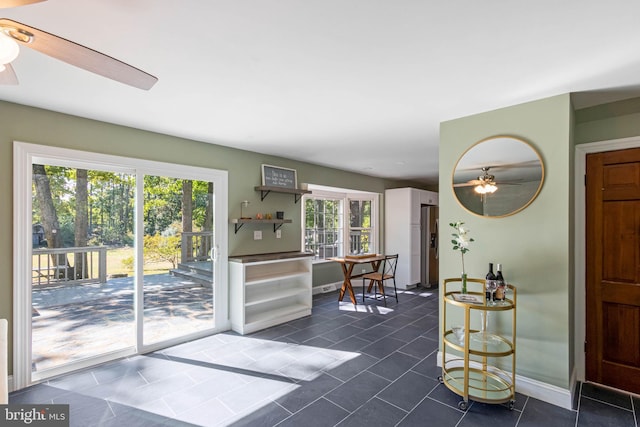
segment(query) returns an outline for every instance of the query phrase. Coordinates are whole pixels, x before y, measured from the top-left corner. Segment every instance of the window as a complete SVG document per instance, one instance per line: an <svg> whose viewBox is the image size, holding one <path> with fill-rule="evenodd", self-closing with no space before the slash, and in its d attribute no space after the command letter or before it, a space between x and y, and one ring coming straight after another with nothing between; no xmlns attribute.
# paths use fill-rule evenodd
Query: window
<svg viewBox="0 0 640 427"><path fill-rule="evenodd" d="M374 193L360 192L308 185L313 194L303 196L304 219L303 244L305 251L315 253L315 260L319 260L353 254L377 253L377 205L378 195Z"/></svg>

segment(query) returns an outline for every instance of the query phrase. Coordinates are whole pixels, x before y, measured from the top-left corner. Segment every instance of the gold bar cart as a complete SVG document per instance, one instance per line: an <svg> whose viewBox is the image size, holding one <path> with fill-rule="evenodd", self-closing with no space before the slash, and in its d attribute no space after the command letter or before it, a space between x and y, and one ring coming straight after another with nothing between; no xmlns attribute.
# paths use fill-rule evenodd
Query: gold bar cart
<svg viewBox="0 0 640 427"><path fill-rule="evenodd" d="M453 392L463 398L458 404L459 409L468 410L469 400L492 404L507 403L511 411L515 404L516 336L516 305L517 293L514 285L506 284L507 295L499 305L488 305L485 296L485 279L467 278L468 294L460 294L461 278L444 279L444 288L442 350L442 375L437 379ZM491 333L487 330L488 314L506 312L498 318L501 328L507 333L497 334ZM455 336L451 318L455 316L453 311L458 311L458 315L462 314L460 326L464 331L463 337ZM477 313L480 318L480 329L471 329L472 313ZM510 328L506 324L505 320L510 321Z"/></svg>

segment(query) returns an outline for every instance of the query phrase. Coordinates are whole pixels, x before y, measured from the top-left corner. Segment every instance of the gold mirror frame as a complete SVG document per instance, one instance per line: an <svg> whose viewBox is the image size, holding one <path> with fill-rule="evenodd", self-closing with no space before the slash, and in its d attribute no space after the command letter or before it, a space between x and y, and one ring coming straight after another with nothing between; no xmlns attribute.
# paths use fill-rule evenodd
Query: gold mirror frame
<svg viewBox="0 0 640 427"><path fill-rule="evenodd" d="M474 144L461 155L457 162L452 174L452 190L456 199L467 211L477 216L499 218L516 214L531 204L538 195L543 185L545 172L542 159L538 152L531 144L524 140L516 137L505 135L499 135L484 139ZM493 183L498 188L492 193L480 194L476 192L475 187Z"/></svg>

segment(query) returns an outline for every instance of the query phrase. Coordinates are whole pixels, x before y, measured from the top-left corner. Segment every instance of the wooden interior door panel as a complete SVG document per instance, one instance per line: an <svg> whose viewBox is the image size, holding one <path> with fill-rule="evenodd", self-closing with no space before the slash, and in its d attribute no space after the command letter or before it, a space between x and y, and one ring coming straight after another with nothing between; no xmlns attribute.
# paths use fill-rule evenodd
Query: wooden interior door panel
<svg viewBox="0 0 640 427"><path fill-rule="evenodd" d="M638 282L637 274L638 256L638 202L632 201L605 201L603 205L603 247L608 248L603 253L603 265L602 280L617 282L634 283Z"/></svg>
<svg viewBox="0 0 640 427"><path fill-rule="evenodd" d="M631 367L640 368L640 352L629 350L640 348L640 339L637 333L629 334L628 331L631 326L637 331L640 326L640 309L636 306L614 303L604 302L603 307L603 357L604 361L629 365Z"/></svg>
<svg viewBox="0 0 640 427"><path fill-rule="evenodd" d="M637 199L640 195L640 164L634 163L624 163L626 164L605 165L603 173L603 186L605 190L604 200L620 200Z"/></svg>
<svg viewBox="0 0 640 427"><path fill-rule="evenodd" d="M640 298L640 148L587 155L586 200L586 279L586 380L595 382L635 393L640 393Z"/></svg>

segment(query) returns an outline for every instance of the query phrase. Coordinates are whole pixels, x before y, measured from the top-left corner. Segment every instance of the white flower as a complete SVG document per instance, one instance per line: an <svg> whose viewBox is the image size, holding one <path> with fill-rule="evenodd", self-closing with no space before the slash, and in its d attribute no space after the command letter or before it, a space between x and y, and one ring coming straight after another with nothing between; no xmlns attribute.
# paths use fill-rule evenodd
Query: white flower
<svg viewBox="0 0 640 427"><path fill-rule="evenodd" d="M469 241L464 235L460 235L456 240L459 247L466 248L468 248L470 242Z"/></svg>
<svg viewBox="0 0 640 427"><path fill-rule="evenodd" d="M464 270L464 254L469 251L470 242L474 242L474 239L468 236L469 230L463 226L464 223L460 221L454 223L450 223L450 226L454 228L458 232L451 235L455 238L451 241L453 245L453 250L459 250L462 256L463 272Z"/></svg>

